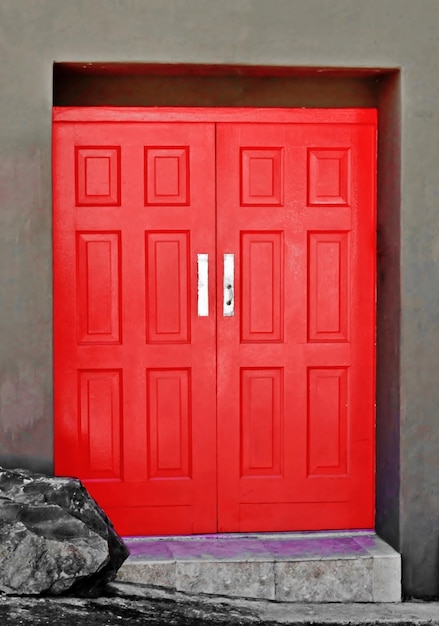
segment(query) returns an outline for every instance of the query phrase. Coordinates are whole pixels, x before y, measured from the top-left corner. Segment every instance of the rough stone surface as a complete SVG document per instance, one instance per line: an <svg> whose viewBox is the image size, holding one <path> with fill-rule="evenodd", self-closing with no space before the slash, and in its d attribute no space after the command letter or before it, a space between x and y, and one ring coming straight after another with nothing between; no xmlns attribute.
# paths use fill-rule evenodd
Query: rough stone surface
<svg viewBox="0 0 439 626"><path fill-rule="evenodd" d="M59 594L69 591L79 594L93 594L98 592L106 582L114 579L118 569L129 553L107 517L90 496L79 480L67 478L55 478L32 473L25 470L7 470L0 467L0 592L7 594L29 595L42 593Z"/></svg>
<svg viewBox="0 0 439 626"><path fill-rule="evenodd" d="M35 598L0 597L0 626L50 625L59 626L105 626L119 624L138 626L203 626L218 624L230 626L259 625L279 626L285 624L293 626L430 626L439 624L439 602L428 603L420 602L367 604L355 603L291 604L266 600L250 600L214 597L159 590L152 587L122 583L110 583L105 590L105 594L98 598L75 598L69 597Z"/></svg>
<svg viewBox="0 0 439 626"><path fill-rule="evenodd" d="M136 583L146 585L153 585L174 590L177 586L176 565L175 561L151 561L153 562L133 563L127 562L122 569L118 571L117 580L129 583Z"/></svg>
<svg viewBox="0 0 439 626"><path fill-rule="evenodd" d="M229 533L216 535L149 537L133 537L125 539L131 555L116 574L119 581L159 586L187 593L201 593L221 596L268 599L284 602L401 602L401 556L371 531L327 531L327 532L240 534Z"/></svg>
<svg viewBox="0 0 439 626"><path fill-rule="evenodd" d="M281 562L275 563L275 573L276 579L279 583L276 589L276 599L281 601L300 602L373 602L373 581L372 572L373 562L372 558L360 558L358 559L350 559L330 560L326 559L311 561Z"/></svg>
<svg viewBox="0 0 439 626"><path fill-rule="evenodd" d="M248 598L275 599L275 585L273 568L270 562L254 562L250 563L240 562L209 562L193 561L191 562L177 562L176 572L177 582L177 590L192 593L217 594L223 596L235 596Z"/></svg>

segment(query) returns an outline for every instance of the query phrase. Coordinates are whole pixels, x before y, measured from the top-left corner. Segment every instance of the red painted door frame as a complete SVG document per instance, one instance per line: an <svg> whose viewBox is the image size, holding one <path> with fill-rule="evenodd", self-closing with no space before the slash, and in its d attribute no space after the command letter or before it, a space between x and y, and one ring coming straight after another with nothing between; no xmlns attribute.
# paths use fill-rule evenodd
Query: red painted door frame
<svg viewBox="0 0 439 626"><path fill-rule="evenodd" d="M374 516L375 157L376 111L369 109L204 109L54 108L54 233L55 461L57 473L79 475L124 534L373 527ZM197 283L196 253L206 252L215 259L214 225L215 209L218 216L216 261L210 264L209 318L197 317L196 292L187 294L191 319L187 327L195 344L193 357L182 357L187 341L183 336L177 349L151 331L132 331L130 352L119 362L125 321L116 319L104 349L88 334L82 306L72 306L85 287L80 280L81 267L99 268L94 285L106 276L118 276L106 295L119 294L126 303L125 285L137 282L124 309L127 328L136 328L145 316L145 296L138 288L150 271L151 282L164 278L155 291L173 299L165 277L173 278L168 252L189 248L177 262L187 261L186 283ZM191 441L191 460L175 465L138 462L146 455L142 442L161 436L159 423L138 417L127 426L120 415L97 434L90 423L95 395L103 394L112 412L140 394L149 416L157 414L157 406L171 416L173 393L195 400L191 426L177 435L171 419L167 438ZM135 167L123 171L127 148L135 152L139 128L149 128L135 161L145 160L138 174L148 186L148 159L168 155L195 168L188 179L192 197L181 202L194 216L192 223L182 221L178 198L135 197L136 182L125 179ZM235 254L235 316L223 316L223 254ZM212 418L215 373L209 353L216 323L218 352L218 421ZM102 156L108 161L108 173L119 183L114 187L93 183L92 176ZM147 208L143 222L114 222L111 215L128 213L132 206ZM109 328L118 308L108 308L108 324L97 301L91 326ZM191 393L197 366L203 369L204 393ZM125 149L110 135L116 125L124 129ZM156 319L161 305L146 299L146 312ZM216 453L218 457L218 526L209 511L216 511ZM124 377L123 370L138 358L135 377ZM103 469L87 456L91 445L101 457ZM127 261L134 248L145 265ZM216 134L216 199L213 155L214 130ZM171 377L166 350L174 361ZM93 128L93 141L87 140L87 128ZM144 356L138 357L140 344L145 346ZM143 228L146 236L139 238L136 231ZM102 258L112 259L106 270ZM266 172L271 184L263 186ZM77 173L69 184L69 171Z"/></svg>

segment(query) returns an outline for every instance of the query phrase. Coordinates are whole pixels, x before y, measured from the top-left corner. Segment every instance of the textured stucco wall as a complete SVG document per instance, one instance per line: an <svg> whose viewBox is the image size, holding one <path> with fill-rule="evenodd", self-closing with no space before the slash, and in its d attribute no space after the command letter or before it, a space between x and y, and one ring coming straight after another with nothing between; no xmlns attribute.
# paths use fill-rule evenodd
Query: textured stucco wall
<svg viewBox="0 0 439 626"><path fill-rule="evenodd" d="M439 290L436 285L439 266L439 153L439 82L436 71L439 64L439 2L433 0L299 0L92 0L0 0L0 461L50 469L52 456L51 280L51 178L50 147L52 91L52 65L54 61L114 61L160 63L186 63L401 68L401 190L398 181L398 160L395 156L399 141L396 115L398 86L384 85L380 93L382 123L380 201L382 218L380 237L381 271L378 347L379 461L378 524L403 553L405 590L410 595L439 595L439 386L436 375L439 370Z"/></svg>

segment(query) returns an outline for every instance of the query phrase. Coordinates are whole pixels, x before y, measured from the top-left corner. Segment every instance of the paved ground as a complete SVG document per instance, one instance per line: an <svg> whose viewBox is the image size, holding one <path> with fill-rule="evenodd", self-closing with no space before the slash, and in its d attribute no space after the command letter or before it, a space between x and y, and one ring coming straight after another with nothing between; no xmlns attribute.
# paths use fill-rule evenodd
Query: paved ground
<svg viewBox="0 0 439 626"><path fill-rule="evenodd" d="M144 586L124 583L112 583L106 596L94 599L62 598L32 598L0 597L0 626L34 625L76 626L98 626L124 624L132 625L173 626L209 626L213 624L243 625L264 624L272 626L284 624L301 626L336 625L356 625L360 626L382 625L419 626L435 624L439 626L439 602L431 603L418 602L393 604L306 604L276 603L268 601L215 598L201 595L193 596L175 592L168 592Z"/></svg>

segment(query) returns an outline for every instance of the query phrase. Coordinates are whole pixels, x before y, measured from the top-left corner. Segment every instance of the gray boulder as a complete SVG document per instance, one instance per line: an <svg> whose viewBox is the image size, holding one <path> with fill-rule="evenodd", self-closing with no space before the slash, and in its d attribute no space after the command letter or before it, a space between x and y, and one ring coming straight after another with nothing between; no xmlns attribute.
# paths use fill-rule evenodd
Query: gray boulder
<svg viewBox="0 0 439 626"><path fill-rule="evenodd" d="M0 468L0 593L21 595L73 593L79 595L97 595L107 582L115 579L117 570L130 553L121 539L116 533L109 519L92 498L79 480L70 478L56 478L32 473L26 470L11 470Z"/></svg>

